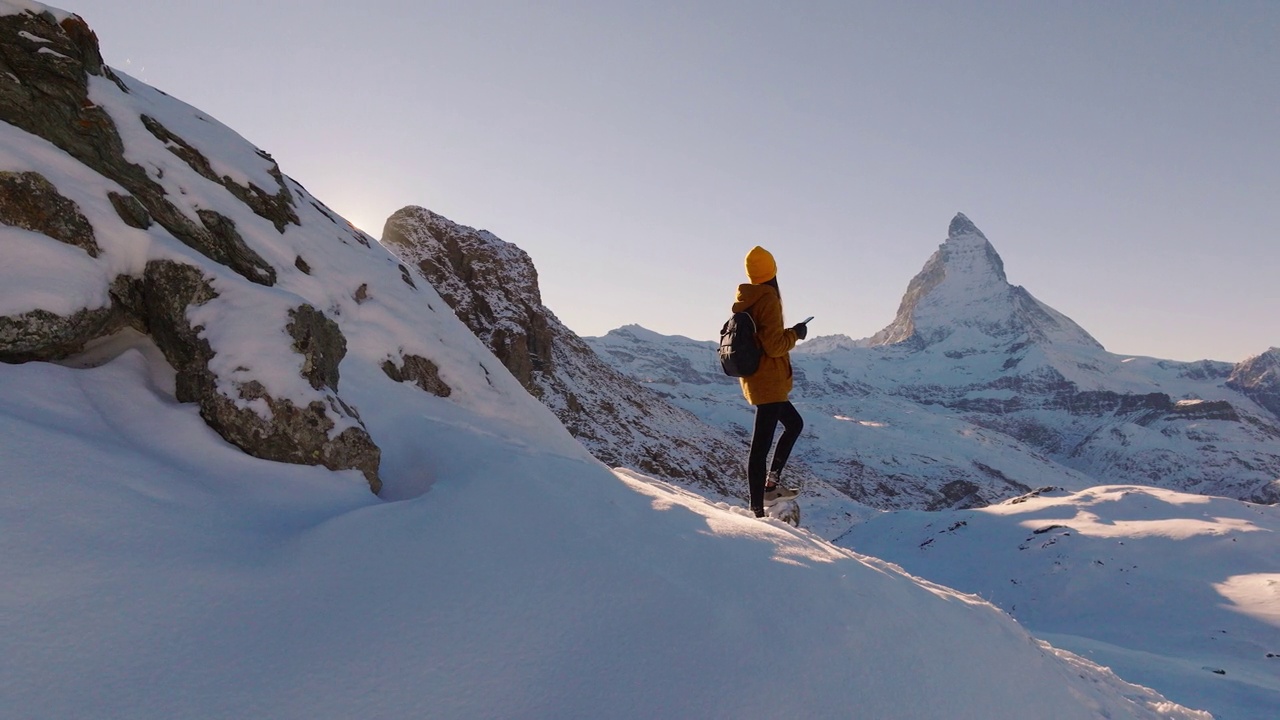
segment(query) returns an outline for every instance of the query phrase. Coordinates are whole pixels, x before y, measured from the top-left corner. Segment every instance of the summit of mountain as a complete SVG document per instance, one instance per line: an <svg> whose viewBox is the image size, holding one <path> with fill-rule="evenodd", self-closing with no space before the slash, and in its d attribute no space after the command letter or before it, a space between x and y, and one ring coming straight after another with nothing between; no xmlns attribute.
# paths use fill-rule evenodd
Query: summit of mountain
<svg viewBox="0 0 1280 720"><path fill-rule="evenodd" d="M948 237L909 284L893 322L868 340L871 345L905 344L914 349L937 348L951 352L1023 345L1030 343L1053 343L1101 350L1102 346L1086 331L1061 313L1039 301L1024 288L1008 283L1003 261L985 235L964 214L957 214L950 223Z"/></svg>

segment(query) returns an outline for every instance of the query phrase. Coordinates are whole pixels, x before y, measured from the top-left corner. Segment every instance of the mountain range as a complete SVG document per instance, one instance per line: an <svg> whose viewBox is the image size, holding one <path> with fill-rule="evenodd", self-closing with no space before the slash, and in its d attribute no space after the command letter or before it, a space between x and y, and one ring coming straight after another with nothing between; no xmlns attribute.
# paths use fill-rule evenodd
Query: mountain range
<svg viewBox="0 0 1280 720"><path fill-rule="evenodd" d="M791 472L806 489L806 526L831 537L865 514L865 509L935 509L983 506L1047 485L1079 489L1107 483L1136 483L1262 502L1280 499L1280 416L1275 412L1280 351L1273 349L1237 365L1210 361L1187 363L1113 355L1073 321L1007 280L1002 259L979 229L964 215L954 217L946 240L909 283L895 320L870 339L824 336L802 343L792 355L797 380L793 396L809 424ZM739 499L743 489L743 454L752 418L735 381L719 371L715 342L661 335L630 325L598 338L578 338L542 303L533 261L515 245L422 208L409 207L389 218L382 241L430 279L456 313L593 454L612 465L636 468L718 499Z"/></svg>
<svg viewBox="0 0 1280 720"><path fill-rule="evenodd" d="M1106 484L1139 484L1264 503L1280 501L1280 417L1274 400L1280 388L1280 349L1272 348L1239 364L1209 361L1183 362L1110 354L1084 329L1019 286L1008 284L1002 259L979 229L961 213L951 221L947 238L908 284L897 315L887 327L866 340L831 335L802 342L791 354L796 379L792 399L806 419L806 430L794 456L806 480L878 509L932 509L978 507L1048 486L1077 489ZM735 381L722 375L716 357L716 342L661 335L631 325L586 341L614 367L711 424L742 437L751 424ZM805 505L807 516L834 530L849 508L838 502L827 505L825 492Z"/></svg>

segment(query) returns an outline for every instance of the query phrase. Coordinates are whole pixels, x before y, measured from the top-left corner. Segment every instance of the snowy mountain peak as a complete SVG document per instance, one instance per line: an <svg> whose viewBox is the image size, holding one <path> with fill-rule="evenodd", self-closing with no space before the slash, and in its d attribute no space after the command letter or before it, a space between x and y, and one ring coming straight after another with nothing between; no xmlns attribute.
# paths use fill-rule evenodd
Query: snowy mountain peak
<svg viewBox="0 0 1280 720"><path fill-rule="evenodd" d="M985 236L967 216L959 212L950 223L948 237L909 284L893 323L869 340L872 345L910 344L919 350L946 342L948 351L969 352L999 349L1022 343L1051 341L1101 349L1101 345L1067 317L1040 302L1024 289L1008 283L1002 259Z"/></svg>
<svg viewBox="0 0 1280 720"><path fill-rule="evenodd" d="M1234 367L1226 385L1243 393L1280 419L1280 348L1273 347L1264 353L1247 359Z"/></svg>
<svg viewBox="0 0 1280 720"><path fill-rule="evenodd" d="M962 213L957 213L950 223L948 235L949 238L956 238L968 235L975 235L985 240L985 236L982 233L970 219Z"/></svg>
<svg viewBox="0 0 1280 720"><path fill-rule="evenodd" d="M1003 290L1007 283L1003 262L984 234L963 213L958 213L950 223L947 239L925 267L927 271L930 264L939 264L949 286L962 285L972 288L986 288L990 290Z"/></svg>
<svg viewBox="0 0 1280 720"><path fill-rule="evenodd" d="M668 336L663 335L657 332L648 329L638 324L627 324L609 331L606 335L628 340L634 340L651 342L668 340Z"/></svg>

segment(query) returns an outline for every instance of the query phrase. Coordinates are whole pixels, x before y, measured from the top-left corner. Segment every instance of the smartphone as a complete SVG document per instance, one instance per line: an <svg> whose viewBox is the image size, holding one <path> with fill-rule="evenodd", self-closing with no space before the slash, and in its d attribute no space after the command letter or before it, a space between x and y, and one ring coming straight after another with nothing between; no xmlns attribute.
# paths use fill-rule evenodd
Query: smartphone
<svg viewBox="0 0 1280 720"><path fill-rule="evenodd" d="M815 318L813 317L815 316L810 316L801 322L801 324L806 324Z"/></svg>

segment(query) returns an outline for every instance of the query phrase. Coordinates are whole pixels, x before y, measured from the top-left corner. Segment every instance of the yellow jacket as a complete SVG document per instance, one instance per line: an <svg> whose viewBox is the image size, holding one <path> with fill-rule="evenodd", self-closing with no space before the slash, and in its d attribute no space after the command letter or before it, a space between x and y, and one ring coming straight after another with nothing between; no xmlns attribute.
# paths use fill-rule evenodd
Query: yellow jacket
<svg viewBox="0 0 1280 720"><path fill-rule="evenodd" d="M737 298L732 307L732 312L748 311L756 324L757 332L756 337L764 352L759 369L753 375L739 379L747 402L753 405L788 401L793 382L789 351L798 343L795 330L784 328L781 299L778 290L770 285L760 284L741 284L737 290Z"/></svg>

